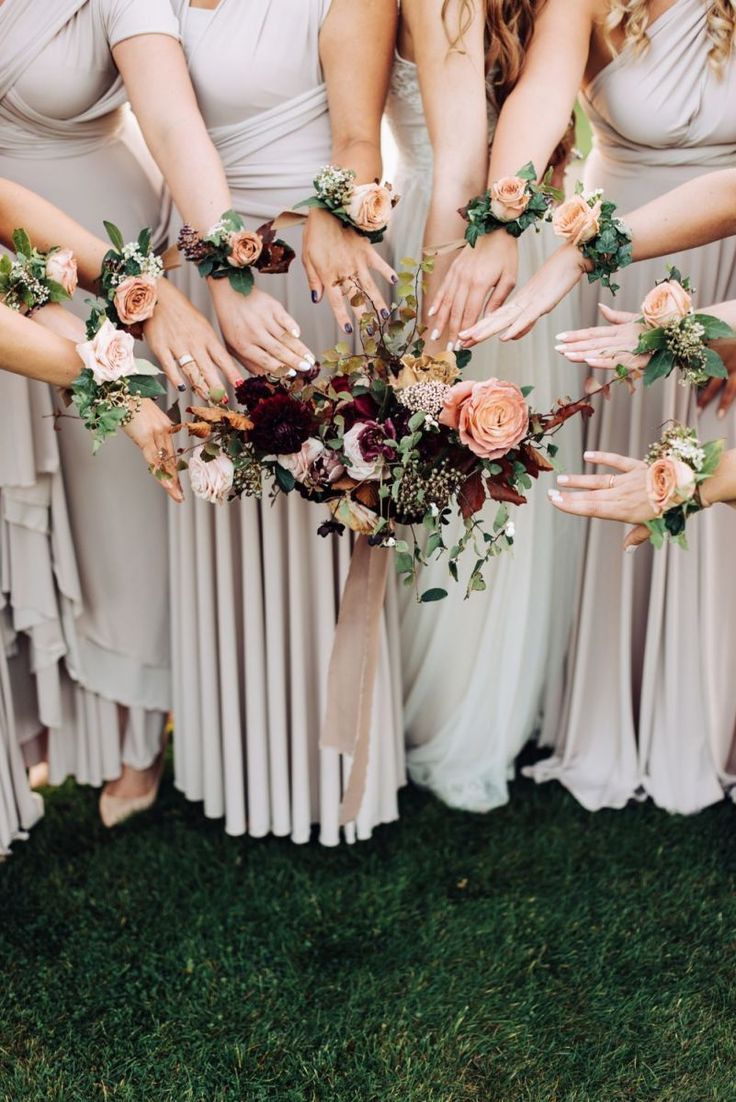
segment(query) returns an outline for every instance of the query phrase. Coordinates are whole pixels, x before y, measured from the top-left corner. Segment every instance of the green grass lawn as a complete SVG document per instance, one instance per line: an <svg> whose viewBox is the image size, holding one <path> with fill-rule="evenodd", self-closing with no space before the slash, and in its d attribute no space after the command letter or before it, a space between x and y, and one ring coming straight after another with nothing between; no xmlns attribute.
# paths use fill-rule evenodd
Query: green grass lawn
<svg viewBox="0 0 736 1102"><path fill-rule="evenodd" d="M333 850L296 846L285 840L230 839L176 793L168 781L155 811L110 834L97 823L94 792L66 786L50 795L46 820L0 869L0 1099L4 1102L518 1102L699 1102L736 1100L736 923L735 808L725 803L691 819L673 818L647 804L622 812L585 813L560 787L515 783L511 806L483 817L452 812L415 790L403 795L401 822L380 830L372 842Z"/></svg>

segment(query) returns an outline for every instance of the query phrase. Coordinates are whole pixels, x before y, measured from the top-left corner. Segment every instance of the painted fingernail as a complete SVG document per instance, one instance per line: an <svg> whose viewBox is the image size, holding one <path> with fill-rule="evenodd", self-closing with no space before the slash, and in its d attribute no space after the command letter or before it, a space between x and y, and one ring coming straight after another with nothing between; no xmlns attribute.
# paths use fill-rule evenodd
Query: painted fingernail
<svg viewBox="0 0 736 1102"><path fill-rule="evenodd" d="M555 335L555 340L560 341L564 341L568 339L569 334L566 332L562 332Z"/></svg>
<svg viewBox="0 0 736 1102"><path fill-rule="evenodd" d="M630 545L625 548L625 550L627 554L634 553L637 549L638 545Z"/></svg>
<svg viewBox="0 0 736 1102"><path fill-rule="evenodd" d="M317 291L313 290L311 292L311 298L313 303L316 304L318 301L318 296L319 298Z"/></svg>
<svg viewBox="0 0 736 1102"><path fill-rule="evenodd" d="M381 308L381 316L384 320L389 318L390 314L389 310L385 308Z"/></svg>
<svg viewBox="0 0 736 1102"><path fill-rule="evenodd" d="M398 281L399 277L395 274L391 274L391 283L395 285Z"/></svg>
<svg viewBox="0 0 736 1102"><path fill-rule="evenodd" d="M717 413L717 419L721 420L725 418L726 414L726 410L723 409L719 409Z"/></svg>
<svg viewBox="0 0 736 1102"><path fill-rule="evenodd" d="M298 339L300 336L300 329L297 327L295 327L290 330L290 332L293 337Z"/></svg>
<svg viewBox="0 0 736 1102"><path fill-rule="evenodd" d="M373 336L375 332L375 328L371 325L370 325L366 327L366 332L369 336Z"/></svg>
<svg viewBox="0 0 736 1102"><path fill-rule="evenodd" d="M229 404L229 397L226 395L222 397L221 402L224 405Z"/></svg>
<svg viewBox="0 0 736 1102"><path fill-rule="evenodd" d="M297 369L291 368L287 370L286 375L287 378L292 378L296 377L297 373Z"/></svg>
<svg viewBox="0 0 736 1102"><path fill-rule="evenodd" d="M557 491L551 488L548 492L548 496L551 502L558 504L561 503L563 499L561 494Z"/></svg>
<svg viewBox="0 0 736 1102"><path fill-rule="evenodd" d="M433 317L437 312L437 308L433 306L429 309L428 314L429 317Z"/></svg>
<svg viewBox="0 0 736 1102"><path fill-rule="evenodd" d="M440 332L438 329L434 329L431 333L429 338L433 341L437 340L440 334Z"/></svg>
<svg viewBox="0 0 736 1102"><path fill-rule="evenodd" d="M446 348L447 351L453 351L455 346L453 341L451 341L447 343Z"/></svg>
<svg viewBox="0 0 736 1102"><path fill-rule="evenodd" d="M351 324L347 323L344 326L344 331L348 334L352 334L353 332L353 327Z"/></svg>
<svg viewBox="0 0 736 1102"><path fill-rule="evenodd" d="M570 480L568 475L562 474L563 475L558 475L557 480L557 484L567 484Z"/></svg>
<svg viewBox="0 0 736 1102"><path fill-rule="evenodd" d="M179 392L185 392L187 388L185 384L181 383L183 384L178 384L177 388Z"/></svg>
<svg viewBox="0 0 736 1102"><path fill-rule="evenodd" d="M305 353L305 358L313 367L316 363L316 357L310 352Z"/></svg>
<svg viewBox="0 0 736 1102"><path fill-rule="evenodd" d="M306 358L300 361L299 368L302 371L306 371L310 370L313 365L314 364Z"/></svg>

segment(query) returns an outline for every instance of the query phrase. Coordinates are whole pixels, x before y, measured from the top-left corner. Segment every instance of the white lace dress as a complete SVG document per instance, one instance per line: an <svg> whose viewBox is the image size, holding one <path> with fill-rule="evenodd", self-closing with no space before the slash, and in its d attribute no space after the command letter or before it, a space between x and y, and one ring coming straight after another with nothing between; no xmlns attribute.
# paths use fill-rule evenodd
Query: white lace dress
<svg viewBox="0 0 736 1102"><path fill-rule="evenodd" d="M435 604L419 606L406 590L400 616L409 768L413 781L434 791L447 805L482 812L508 802L508 785L519 750L534 732L544 708L555 712L575 581L579 528L555 512L546 499L546 482L533 488L528 505L517 510L515 548L486 569L487 590L463 601L464 587L449 583L450 598ZM391 242L394 260L420 256L432 178L432 151L424 117L416 66L396 57L387 109L389 124L400 154L396 185L402 197L392 224ZM558 396L578 393L580 374L554 353L554 334L573 325L571 307L563 305L521 343L503 346L490 342L476 351L466 374L477 379L495 376L534 386L533 402L544 409ZM520 242L520 282L524 283L556 244L548 233L527 232ZM560 462L567 468L580 463L580 426L572 422L561 436ZM425 585L448 585L445 565L441 563L426 570Z"/></svg>

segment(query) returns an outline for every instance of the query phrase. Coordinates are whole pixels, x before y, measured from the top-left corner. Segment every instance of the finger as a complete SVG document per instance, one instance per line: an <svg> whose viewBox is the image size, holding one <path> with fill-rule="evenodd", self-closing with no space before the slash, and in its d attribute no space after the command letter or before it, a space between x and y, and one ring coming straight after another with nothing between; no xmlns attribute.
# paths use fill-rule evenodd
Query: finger
<svg viewBox="0 0 736 1102"><path fill-rule="evenodd" d="M176 466L176 456L171 433L166 430L156 435L156 441L162 469L166 472L168 485L167 490L175 501L183 501L183 493Z"/></svg>
<svg viewBox="0 0 736 1102"><path fill-rule="evenodd" d="M217 342L208 348L208 352L210 357L216 366L229 383L234 386L239 381L241 374L238 370L231 356L229 356L224 347Z"/></svg>
<svg viewBox="0 0 736 1102"><path fill-rule="evenodd" d="M296 321L278 302L273 301L273 317L278 325L293 337L298 340L300 336L300 327ZM307 352L306 346L304 346Z"/></svg>
<svg viewBox="0 0 736 1102"><path fill-rule="evenodd" d="M284 373L284 366L281 359L262 348L253 346L245 352L245 364L253 374L270 374L279 375Z"/></svg>
<svg viewBox="0 0 736 1102"><path fill-rule="evenodd" d="M216 364L209 354L209 350L205 346L201 346L192 352L196 366L207 388L208 394L212 391L223 390L223 380Z"/></svg>
<svg viewBox="0 0 736 1102"><path fill-rule="evenodd" d="M167 349L162 348L158 350L157 355L163 371L170 383L180 391L185 390L187 385L177 362L172 353Z"/></svg>
<svg viewBox="0 0 736 1102"><path fill-rule="evenodd" d="M598 326L557 333L555 339L560 342L573 345L583 341L592 340L611 336L611 330L610 326Z"/></svg>
<svg viewBox="0 0 736 1102"><path fill-rule="evenodd" d="M286 341L296 342L284 334L276 335L267 332L262 338L261 348L279 364L278 373L283 375L285 371L303 372L309 370L313 364L291 348Z"/></svg>
<svg viewBox="0 0 736 1102"><path fill-rule="evenodd" d="M334 285L326 289L326 295L338 324L343 331L349 335L353 333L353 326L346 308L344 295L340 286Z"/></svg>
<svg viewBox="0 0 736 1102"><path fill-rule="evenodd" d="M558 476L556 481L559 486L563 486L567 489L596 489L603 490L611 488L611 479L616 477L609 474L592 475L578 474L563 474Z"/></svg>
<svg viewBox="0 0 736 1102"><path fill-rule="evenodd" d="M491 310L499 309L505 302L515 287L515 280L505 277L498 282L493 290L486 309Z"/></svg>
<svg viewBox="0 0 736 1102"><path fill-rule="evenodd" d="M724 418L730 409L736 397L736 376L730 375L728 380L725 384L721 398L717 415L719 419Z"/></svg>
<svg viewBox="0 0 736 1102"><path fill-rule="evenodd" d="M367 297L373 304L376 311L382 320L386 320L389 316L389 310L384 297L381 293L378 287L367 268L359 270L358 277L362 289ZM357 317L366 312L366 306L362 306L353 311Z"/></svg>
<svg viewBox="0 0 736 1102"><path fill-rule="evenodd" d="M722 380L718 379L711 379L703 388L698 395L697 402L697 406L699 410L704 410L712 402L717 399L722 387Z"/></svg>
<svg viewBox="0 0 736 1102"><path fill-rule="evenodd" d="M447 327L448 340L447 349L450 350L454 349L460 331L463 327L463 320L465 316L465 312L468 294L466 285L461 285L453 301L449 315Z"/></svg>
<svg viewBox="0 0 736 1102"><path fill-rule="evenodd" d="M616 310L603 303L599 303L599 310L604 317L612 324L625 324L635 320L637 316L635 313L624 311Z"/></svg>
<svg viewBox="0 0 736 1102"><path fill-rule="evenodd" d="M275 319L266 327L266 331L270 338L283 347L284 353L289 355L289 367L301 371L306 371L312 368L316 362L316 357L303 342L281 328Z"/></svg>
<svg viewBox="0 0 736 1102"><path fill-rule="evenodd" d="M611 467L622 472L627 472L647 465L644 461L615 453L589 450L584 452L583 458L587 462L594 465L601 465Z"/></svg>
<svg viewBox="0 0 736 1102"><path fill-rule="evenodd" d="M315 304L320 302L323 296L324 290L323 284L316 270L308 259L304 259L304 266L310 291L311 300Z"/></svg>
<svg viewBox="0 0 736 1102"><path fill-rule="evenodd" d="M204 378L197 363L193 360L181 368L191 388L201 399L208 400L209 396L209 387Z"/></svg>
<svg viewBox="0 0 736 1102"><path fill-rule="evenodd" d="M398 281L398 276L395 271L375 249L371 249L368 261L368 266L387 280L390 284L395 285Z"/></svg>
<svg viewBox="0 0 736 1102"><path fill-rule="evenodd" d="M174 501L181 502L183 498L181 487L178 481L178 476L172 477L171 472L166 469L166 464L170 455L173 462L173 454L171 438L169 437L165 444L154 432L142 449L143 455L153 475L165 491ZM155 473L163 471L163 475Z"/></svg>
<svg viewBox="0 0 736 1102"><path fill-rule="evenodd" d="M452 268L435 303L429 311L428 317L433 319L430 322L431 331L430 338L433 341L437 340L442 333L446 332L448 326L453 303L456 296L460 291Z"/></svg>
<svg viewBox="0 0 736 1102"><path fill-rule="evenodd" d="M463 345L471 346L497 335L507 328L521 313L521 306L514 303L507 303L502 309L492 314L488 314L469 329L463 330L458 334Z"/></svg>
<svg viewBox="0 0 736 1102"><path fill-rule="evenodd" d="M648 541L649 537L649 530L645 525L641 524L631 529L628 533L624 541L624 549L627 551L632 551L642 544Z"/></svg>
<svg viewBox="0 0 736 1102"><path fill-rule="evenodd" d="M517 318L502 335L500 339L504 342L519 339L528 334L534 327L541 314L528 307L523 309Z"/></svg>
<svg viewBox="0 0 736 1102"><path fill-rule="evenodd" d="M557 509L570 514L594 517L599 515L599 504L595 493L565 493L555 490L548 490L548 499Z"/></svg>
<svg viewBox="0 0 736 1102"><path fill-rule="evenodd" d="M471 290L466 303L462 325L455 337L456 341L458 339L459 331L464 331L477 323L483 311L485 296L485 290L481 287L477 286Z"/></svg>
<svg viewBox="0 0 736 1102"><path fill-rule="evenodd" d="M615 355L621 352L626 352L631 350L621 347L617 341L611 337L613 332L609 329L601 335L562 342L554 347L558 350L569 356L576 353L585 353L590 352L608 355Z"/></svg>

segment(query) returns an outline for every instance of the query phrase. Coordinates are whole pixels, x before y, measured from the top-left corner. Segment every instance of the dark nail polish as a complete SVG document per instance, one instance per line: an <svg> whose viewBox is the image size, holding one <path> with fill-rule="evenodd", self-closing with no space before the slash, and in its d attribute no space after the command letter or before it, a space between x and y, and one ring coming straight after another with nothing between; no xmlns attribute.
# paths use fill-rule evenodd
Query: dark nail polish
<svg viewBox="0 0 736 1102"><path fill-rule="evenodd" d="M394 273L391 277L391 281L394 285L399 282L398 281L398 276Z"/></svg>
<svg viewBox="0 0 736 1102"><path fill-rule="evenodd" d="M179 392L185 392L187 388L185 384L178 384L177 388Z"/></svg>
<svg viewBox="0 0 736 1102"><path fill-rule="evenodd" d="M367 335L372 337L373 336L375 332L375 328L372 326L368 326L367 325L366 330Z"/></svg>
<svg viewBox="0 0 736 1102"><path fill-rule="evenodd" d="M346 323L344 326L344 331L348 334L352 334L353 332L353 327L350 323Z"/></svg>
<svg viewBox="0 0 736 1102"><path fill-rule="evenodd" d="M316 304L318 301L318 294L315 290L311 290L311 298L313 303Z"/></svg>
<svg viewBox="0 0 736 1102"><path fill-rule="evenodd" d="M389 310L385 308L381 308L381 316L384 320L389 318L390 314Z"/></svg>

